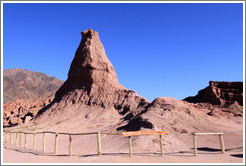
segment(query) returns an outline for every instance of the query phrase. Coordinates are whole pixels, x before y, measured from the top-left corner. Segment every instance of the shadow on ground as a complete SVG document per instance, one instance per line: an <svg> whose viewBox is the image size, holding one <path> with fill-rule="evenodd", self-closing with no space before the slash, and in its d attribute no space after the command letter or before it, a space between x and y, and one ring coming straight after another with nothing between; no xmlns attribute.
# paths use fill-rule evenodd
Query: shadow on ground
<svg viewBox="0 0 246 166"><path fill-rule="evenodd" d="M27 153L39 156L58 156L56 157L63 156L70 156L67 154L55 154L52 152L44 152L41 150L34 150L22 148L12 147L3 147L7 150L13 150L22 153ZM218 149L206 147L199 147L198 150L198 154L221 154L221 149ZM164 156L176 156L189 157L193 157L194 155L194 154L193 150L189 150L191 151L183 151L168 153L164 153ZM133 151L133 156L146 156L157 157L161 157L161 153L150 152L146 153L134 153ZM102 156L125 156L125 157L129 156L129 153L102 153ZM88 154L84 155L78 154L74 154L71 156L84 157L96 157L99 155L97 154ZM243 154L231 154L230 156L239 158L243 158ZM226 149L226 151L237 150L242 150L242 147L238 147L236 148ZM201 152L204 151L205 153ZM195 148L190 148L193 149L194 149ZM217 152L219 153L214 153ZM208 153L209 152L211 153Z"/></svg>
<svg viewBox="0 0 246 166"><path fill-rule="evenodd" d="M231 156L239 158L243 158L243 154L231 154Z"/></svg>
<svg viewBox="0 0 246 166"><path fill-rule="evenodd" d="M221 149L206 147L198 147L197 150L199 151L214 152L221 152ZM230 148L225 149L225 151L230 151L239 150L243 150L243 147L241 146L242 147ZM190 148L193 149L195 148Z"/></svg>
<svg viewBox="0 0 246 166"><path fill-rule="evenodd" d="M44 152L41 150L35 150L22 148L14 147L3 147L7 150L13 150L22 153L27 153L39 156L70 156L67 154L56 154L52 152ZM133 156L146 156L157 157L161 157L161 153L155 152L146 152L140 153L136 152L134 153L133 151ZM193 156L192 152L185 153L183 152L173 152L171 153L164 153L165 156L179 156L188 157ZM102 153L102 156L121 156L128 157L129 155L129 153L108 153L104 152L106 153ZM97 152L96 154L88 154L84 155L78 154L74 154L71 156L86 157L96 157L98 156Z"/></svg>

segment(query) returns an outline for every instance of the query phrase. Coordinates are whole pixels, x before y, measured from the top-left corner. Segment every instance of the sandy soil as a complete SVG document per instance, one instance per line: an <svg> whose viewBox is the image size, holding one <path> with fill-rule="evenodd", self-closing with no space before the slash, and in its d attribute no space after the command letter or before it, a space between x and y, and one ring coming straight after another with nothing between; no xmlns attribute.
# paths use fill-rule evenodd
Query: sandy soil
<svg viewBox="0 0 246 166"><path fill-rule="evenodd" d="M223 155L220 150L220 145L218 140L218 136L199 136L197 140L198 142L198 156L194 156L194 153L192 141L192 136L171 136L165 139L172 139L172 137L180 137L187 140L188 146L179 147L179 150L169 150L165 148L165 141L164 144L165 156L161 158L161 154L160 150L154 151L151 148L145 147L140 148L137 144L138 140L133 141L133 156L129 158L128 143L126 138L119 136L107 136L103 137L102 146L102 155L98 157L97 152L96 135L86 136L73 136L72 152L72 156L68 156L68 136L59 136L58 153L54 155L54 135L50 134L47 134L46 151L42 152L42 135L37 135L37 146L36 150L31 149L33 144L31 135L28 136L28 143L27 148L24 148L24 137L22 137L22 145L19 147L19 141L17 142L17 146L15 146L15 136L12 137L12 145L4 144L3 153L3 162L6 163L243 163L243 144L242 137L243 133L235 133L224 134L224 138L226 151ZM138 139L145 137L144 141L153 136L140 136ZM111 140L110 144L105 143L109 140Z"/></svg>
<svg viewBox="0 0 246 166"><path fill-rule="evenodd" d="M194 156L193 141L193 136L186 133L182 135L178 132L170 131L168 135L164 137L163 143L165 156L161 158L160 141L159 136L136 136L132 138L133 152L133 157L129 157L129 148L128 139L119 135L101 135L102 145L102 156L97 156L97 135L92 135L72 136L72 156L68 156L69 143L69 139L68 135L58 135L58 153L54 155L54 148L55 138L54 134L46 134L46 151L42 152L43 134L38 134L36 138L36 150L33 150L33 134L27 135L27 148L24 148L24 135L22 135L21 142L21 146L19 146L19 137L17 137L17 145L15 147L16 135L12 133L12 144L9 146L9 134L7 138L7 144L4 144L3 155L3 162L6 163L243 163L243 157L243 121L243 117L232 117L228 118L218 117L208 117L202 121L198 119L196 124L199 128L198 132L223 132L224 141L226 153L222 154L218 135L197 136L198 156ZM97 115L91 120L85 120L78 116L70 116L73 117L78 117L78 119L71 119L59 121L61 119L51 119L39 124L35 121L27 124L5 129L11 131L23 131L27 132L52 131L75 133L100 131L113 132L121 132L114 129L117 124L117 117L115 121L113 116L107 112L107 116L113 117L104 123L104 116ZM185 124L185 116L178 120L183 120L182 124ZM201 130L203 126L205 130Z"/></svg>
<svg viewBox="0 0 246 166"><path fill-rule="evenodd" d="M182 153L168 153L163 157L160 156L160 153L134 153L132 157L129 157L128 153L103 153L102 156L97 156L97 154L79 155L68 156L65 154L61 155L57 155L50 153L43 153L41 150L35 151L23 148L9 147L3 149L3 162L6 163L243 163L242 154L242 149L238 148L231 150L225 152L227 153L222 154L218 151L206 151L198 150L198 156L195 156L192 154L193 150Z"/></svg>

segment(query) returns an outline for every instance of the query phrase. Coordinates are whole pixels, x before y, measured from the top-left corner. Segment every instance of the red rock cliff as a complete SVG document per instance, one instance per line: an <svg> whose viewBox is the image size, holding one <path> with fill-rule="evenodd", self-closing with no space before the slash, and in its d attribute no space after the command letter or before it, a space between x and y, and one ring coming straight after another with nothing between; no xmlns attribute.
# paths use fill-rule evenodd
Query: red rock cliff
<svg viewBox="0 0 246 166"><path fill-rule="evenodd" d="M204 89L200 90L196 96L190 97L185 98L184 100L189 102L196 103L210 103L214 105L219 105L223 106L230 105L236 102L240 105L242 106L243 104L243 82L226 82L210 81L209 84L209 86Z"/></svg>

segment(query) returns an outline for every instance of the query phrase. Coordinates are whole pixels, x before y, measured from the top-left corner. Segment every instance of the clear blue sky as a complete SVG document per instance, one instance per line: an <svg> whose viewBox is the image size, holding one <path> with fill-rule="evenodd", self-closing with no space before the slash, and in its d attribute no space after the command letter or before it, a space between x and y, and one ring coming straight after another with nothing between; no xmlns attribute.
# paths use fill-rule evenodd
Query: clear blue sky
<svg viewBox="0 0 246 166"><path fill-rule="evenodd" d="M217 4L213 3L209 4L167 4L162 4L4 4L3 9L3 69L21 68L44 73L58 78L62 80L66 80L68 71L76 50L81 40L81 36L80 32L90 28L99 32L99 36L105 48L107 56L113 65L117 73L119 81L126 88L134 90L140 95L151 101L157 97L166 96L181 99L192 95L196 95L199 90L205 88L210 80L219 81L243 81L243 4Z"/></svg>

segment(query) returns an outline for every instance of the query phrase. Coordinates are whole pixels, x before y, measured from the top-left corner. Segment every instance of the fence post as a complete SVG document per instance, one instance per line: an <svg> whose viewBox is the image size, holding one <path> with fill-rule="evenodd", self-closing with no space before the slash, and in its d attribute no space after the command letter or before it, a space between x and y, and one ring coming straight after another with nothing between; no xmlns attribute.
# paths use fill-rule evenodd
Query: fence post
<svg viewBox="0 0 246 166"><path fill-rule="evenodd" d="M15 145L16 146L17 146L18 134L18 132L16 132Z"/></svg>
<svg viewBox="0 0 246 166"><path fill-rule="evenodd" d="M5 132L5 145L7 142L7 133L9 132Z"/></svg>
<svg viewBox="0 0 246 166"><path fill-rule="evenodd" d="M12 132L10 132L9 144L11 145L12 143Z"/></svg>
<svg viewBox="0 0 246 166"><path fill-rule="evenodd" d="M99 157L101 154L101 139L100 132L97 132L97 138L98 152Z"/></svg>
<svg viewBox="0 0 246 166"><path fill-rule="evenodd" d="M160 143L161 153L162 158L164 155L163 142L163 134L161 134L160 137Z"/></svg>
<svg viewBox="0 0 246 166"><path fill-rule="evenodd" d="M36 133L34 133L33 142L33 148L35 151L36 147Z"/></svg>
<svg viewBox="0 0 246 166"><path fill-rule="evenodd" d="M221 147L221 152L224 153L225 153L224 143L223 138L223 134L219 134L220 143Z"/></svg>
<svg viewBox="0 0 246 166"><path fill-rule="evenodd" d="M196 135L197 137L196 133L193 133L193 137L194 149L194 155L197 156L197 142Z"/></svg>
<svg viewBox="0 0 246 166"><path fill-rule="evenodd" d="M46 139L46 133L44 131L43 136L43 151L45 151L45 147Z"/></svg>
<svg viewBox="0 0 246 166"><path fill-rule="evenodd" d="M24 133L25 137L25 148L27 148L27 135L28 134Z"/></svg>
<svg viewBox="0 0 246 166"><path fill-rule="evenodd" d="M70 133L69 135L69 156L73 155L72 154L72 137Z"/></svg>
<svg viewBox="0 0 246 166"><path fill-rule="evenodd" d="M131 136L128 137L129 147L129 156L132 157L132 141Z"/></svg>
<svg viewBox="0 0 246 166"><path fill-rule="evenodd" d="M19 132L19 146L21 146L21 132Z"/></svg>
<svg viewBox="0 0 246 166"><path fill-rule="evenodd" d="M58 132L56 132L55 136L55 140L54 151L55 155L58 151Z"/></svg>

